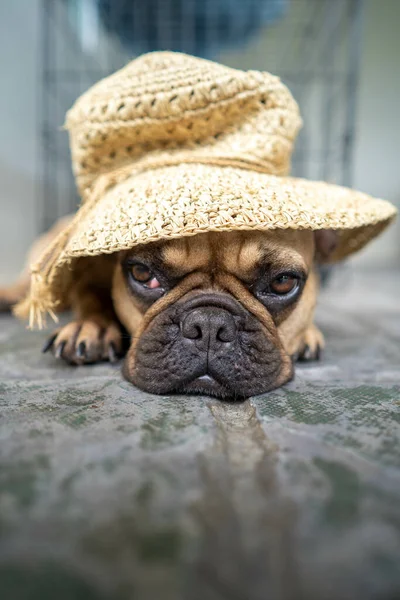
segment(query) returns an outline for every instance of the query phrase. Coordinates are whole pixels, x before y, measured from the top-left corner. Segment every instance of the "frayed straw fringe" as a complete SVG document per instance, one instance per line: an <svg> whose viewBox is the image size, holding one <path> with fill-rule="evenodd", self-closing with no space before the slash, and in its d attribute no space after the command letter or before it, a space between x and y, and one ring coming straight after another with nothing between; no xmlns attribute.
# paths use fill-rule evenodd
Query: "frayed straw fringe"
<svg viewBox="0 0 400 600"><path fill-rule="evenodd" d="M16 317L20 319L29 319L28 329L33 329L37 328L42 329L46 327L46 316L48 313L54 322L58 322L58 318L55 312L58 303L52 299L51 288L44 280L44 278L38 273L32 272L31 278L30 291L26 298L20 302L14 307L13 312Z"/></svg>

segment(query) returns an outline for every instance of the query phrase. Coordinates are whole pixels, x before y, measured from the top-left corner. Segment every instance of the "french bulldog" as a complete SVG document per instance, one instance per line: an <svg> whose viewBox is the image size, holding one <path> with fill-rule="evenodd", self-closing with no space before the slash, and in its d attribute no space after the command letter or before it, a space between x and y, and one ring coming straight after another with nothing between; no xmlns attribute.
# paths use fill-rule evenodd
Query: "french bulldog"
<svg viewBox="0 0 400 600"><path fill-rule="evenodd" d="M42 349L74 366L108 360L113 362L125 355L122 370L124 377L142 390L157 394L188 393L205 394L223 398L240 399L270 391L293 379L295 360L318 360L324 345L323 336L313 321L318 289L318 261L327 259L336 246L337 236L334 231L276 230L266 231L211 232L138 246L115 254L81 258L76 261L74 283L65 302L73 312L73 320L53 333ZM29 277L27 270L14 285L0 290L0 309L8 310L28 292ZM67 217L36 243L30 255L31 262L68 222Z"/></svg>

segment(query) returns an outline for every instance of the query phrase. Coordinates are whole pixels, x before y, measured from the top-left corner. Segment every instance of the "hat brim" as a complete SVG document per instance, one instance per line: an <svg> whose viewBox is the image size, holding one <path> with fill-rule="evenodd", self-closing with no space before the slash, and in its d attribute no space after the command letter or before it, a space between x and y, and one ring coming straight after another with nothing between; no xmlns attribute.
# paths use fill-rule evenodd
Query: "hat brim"
<svg viewBox="0 0 400 600"><path fill-rule="evenodd" d="M388 202L351 189L331 184L290 177L279 177L239 168L197 164L179 164L141 172L112 187L87 210L87 205L76 214L75 224L63 254L65 259L111 253L156 241L194 235L209 231L291 229L319 230L332 229L339 232L339 243L329 262L340 260L360 249L383 230L396 215L396 208Z"/></svg>

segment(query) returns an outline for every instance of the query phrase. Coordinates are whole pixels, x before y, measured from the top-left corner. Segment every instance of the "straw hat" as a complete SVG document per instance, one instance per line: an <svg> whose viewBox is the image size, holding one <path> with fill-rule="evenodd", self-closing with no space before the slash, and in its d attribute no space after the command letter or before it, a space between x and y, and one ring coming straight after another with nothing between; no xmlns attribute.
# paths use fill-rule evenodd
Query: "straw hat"
<svg viewBox="0 0 400 600"><path fill-rule="evenodd" d="M31 324L41 324L43 314L61 308L62 298L74 275L74 262L77 258L116 252L140 244L215 231L263 229L336 229L341 239L332 260L339 260L358 250L384 229L395 216L396 209L389 203L352 190L330 184L288 177L293 145L301 123L298 106L279 78L268 73L251 71L244 72L183 54L160 52L141 56L111 76L99 82L81 97L67 114L66 127L69 131L73 169L83 204L69 227L64 230L32 269L31 295L16 309L19 316L30 315Z"/></svg>

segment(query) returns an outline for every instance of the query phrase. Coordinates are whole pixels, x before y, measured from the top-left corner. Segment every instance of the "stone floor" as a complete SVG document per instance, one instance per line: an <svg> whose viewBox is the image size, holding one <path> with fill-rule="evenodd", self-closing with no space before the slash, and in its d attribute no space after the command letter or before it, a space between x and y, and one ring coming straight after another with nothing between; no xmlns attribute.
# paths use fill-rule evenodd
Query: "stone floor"
<svg viewBox="0 0 400 600"><path fill-rule="evenodd" d="M46 333L30 333L9 317L0 317L0 387L1 409L0 444L0 597L4 600L186 599L191 600L396 600L400 593L400 273L356 273L349 269L338 269L321 300L317 319L326 336L328 346L322 363L298 367L295 380L284 388L239 404L227 404L204 397L159 397L143 394L121 379L119 368L105 365L72 369L38 352Z"/></svg>

